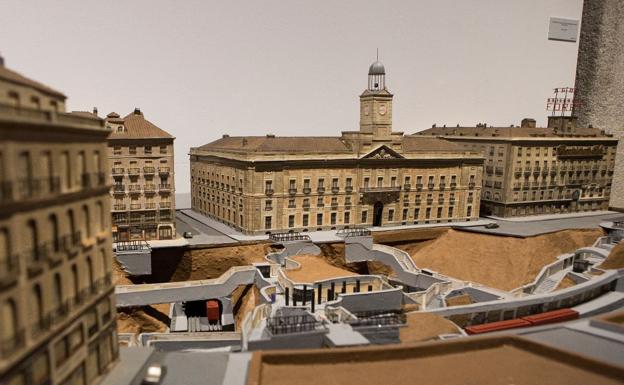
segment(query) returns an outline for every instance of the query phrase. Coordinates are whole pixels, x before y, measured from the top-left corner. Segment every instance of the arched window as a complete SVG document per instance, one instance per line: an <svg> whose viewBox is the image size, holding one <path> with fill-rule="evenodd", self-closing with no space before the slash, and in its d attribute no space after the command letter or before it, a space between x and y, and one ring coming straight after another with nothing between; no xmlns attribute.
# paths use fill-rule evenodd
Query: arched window
<svg viewBox="0 0 624 385"><path fill-rule="evenodd" d="M96 202L96 214L97 226L96 231L100 232L105 230L105 225L106 221L105 214L103 209L103 205L101 201Z"/></svg>
<svg viewBox="0 0 624 385"><path fill-rule="evenodd" d="M72 286L73 292L72 294L75 299L78 300L78 296L80 291L80 285L79 278L78 269L76 264L73 264L71 268L72 275Z"/></svg>
<svg viewBox="0 0 624 385"><path fill-rule="evenodd" d="M74 214L73 210L69 209L67 212L68 219L69 225L70 236L71 236L74 243L77 241L76 232L75 221Z"/></svg>
<svg viewBox="0 0 624 385"><path fill-rule="evenodd" d="M15 267L15 261L11 257L11 247L9 233L5 227L0 230L0 269L3 269L0 274L9 274Z"/></svg>
<svg viewBox="0 0 624 385"><path fill-rule="evenodd" d="M29 220L27 224L28 233L27 238L27 247L30 253L29 258L30 256L33 260L37 260L40 258L40 254L38 251L39 240L36 222L33 220Z"/></svg>
<svg viewBox="0 0 624 385"><path fill-rule="evenodd" d="M110 268L110 263L107 257L106 250L105 248L101 248L100 251L100 255L102 263L102 276L106 275Z"/></svg>
<svg viewBox="0 0 624 385"><path fill-rule="evenodd" d="M94 285L94 279L93 264L90 256L89 255L86 259L87 268L88 272L88 286L92 293L95 289Z"/></svg>
<svg viewBox="0 0 624 385"><path fill-rule="evenodd" d="M52 302L53 302L54 309L60 311L63 303L63 290L61 277L59 273L54 274L54 290Z"/></svg>
<svg viewBox="0 0 624 385"><path fill-rule="evenodd" d="M60 250L60 236L59 232L57 216L55 214L51 214L49 217L49 222L52 240L52 245L54 253L55 252L59 252Z"/></svg>
<svg viewBox="0 0 624 385"><path fill-rule="evenodd" d="M44 327L44 311L42 293L41 288L39 284L34 284L32 291L32 298L30 302L31 308L31 313L32 319L35 325L36 330L40 329Z"/></svg>
<svg viewBox="0 0 624 385"><path fill-rule="evenodd" d="M82 229L84 238L90 238L91 236L91 229L90 222L89 209L87 205L82 206L83 218L83 224Z"/></svg>
<svg viewBox="0 0 624 385"><path fill-rule="evenodd" d="M17 311L15 303L12 299L8 299L4 301L1 309L0 318L0 340L9 343L7 347L11 349L15 348L15 344L17 341L16 337L18 337L18 324Z"/></svg>

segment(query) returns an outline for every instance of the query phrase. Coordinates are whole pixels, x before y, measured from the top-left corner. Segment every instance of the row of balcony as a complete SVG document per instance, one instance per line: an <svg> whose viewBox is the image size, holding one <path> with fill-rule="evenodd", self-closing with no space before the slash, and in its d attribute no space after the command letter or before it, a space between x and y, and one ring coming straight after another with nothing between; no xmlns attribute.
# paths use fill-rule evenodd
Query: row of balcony
<svg viewBox="0 0 624 385"><path fill-rule="evenodd" d="M411 184L405 184L402 186L378 187L367 186L359 188L359 193L368 192L387 192L404 190L405 191L409 191L413 188ZM299 189L290 187L288 190L288 195L296 195ZM265 191L265 195L270 196L274 195L275 191L271 188L267 188ZM304 187L302 190L303 194L310 194L313 190L309 187ZM325 187L317 187L317 194L324 194L326 191ZM340 192L340 187L335 186L330 189L333 194ZM345 192L348 193L353 192L353 186L345 186ZM417 191L424 189L423 188L423 184L419 183L414 186ZM439 183L437 187L441 190L446 189L446 183ZM453 182L449 184L450 189L457 189L457 183ZM435 186L434 182L427 185L427 189L433 190ZM467 186L471 189L475 187L475 182L470 182Z"/></svg>
<svg viewBox="0 0 624 385"><path fill-rule="evenodd" d="M55 176L48 176L50 177L30 178L23 178L16 181L0 181L0 204L4 204L27 200L46 198L58 195L62 193L61 177ZM84 173L80 175L80 188L87 189L106 185L105 173L99 173ZM67 186L69 190L74 187Z"/></svg>
<svg viewBox="0 0 624 385"><path fill-rule="evenodd" d="M143 185L137 184L133 184L127 185L127 190L125 184L115 184L112 188L113 194L117 195L132 194L139 194L143 193L148 194L155 194L157 190L158 192L167 193L171 192L172 188L172 184L147 184Z"/></svg>
<svg viewBox="0 0 624 385"><path fill-rule="evenodd" d="M0 287L9 286L16 282L22 268L26 268L29 276L34 276L42 272L47 264L52 268L62 262L65 256L70 259L76 256L79 251L81 236L79 231L74 233L58 237L57 239L40 243L20 254L9 254L5 258L0 260ZM25 262L25 266L20 265Z"/></svg>
<svg viewBox="0 0 624 385"><path fill-rule="evenodd" d="M127 170L122 167L113 167L111 171L113 176L123 176L126 172L130 176L136 176L140 175L141 171L141 167L131 167L127 168ZM143 172L143 175L152 175L156 174L157 169L159 175L166 175L170 174L170 167L158 167L158 168L150 166L146 166L142 168Z"/></svg>
<svg viewBox="0 0 624 385"><path fill-rule="evenodd" d="M124 204L126 203L120 204L113 204L113 211L125 211L129 209L132 210L142 210L142 209L146 210L167 209L171 209L172 205L171 202L161 202L158 204L151 202L147 202L143 204L139 203Z"/></svg>
<svg viewBox="0 0 624 385"><path fill-rule="evenodd" d="M49 330L52 326L57 324L64 320L70 312L81 307L84 304L91 298L108 289L112 284L112 273L108 273L103 277L98 279L93 282L91 282L89 287L81 289L76 295L62 302L52 310L44 314L33 323L31 333L36 337ZM23 331L17 333L18 337Z"/></svg>
<svg viewBox="0 0 624 385"><path fill-rule="evenodd" d="M121 215L114 215L112 219L113 225L156 225L162 222L171 222L173 219L173 215L170 210L166 212L155 212L148 215L135 216Z"/></svg>

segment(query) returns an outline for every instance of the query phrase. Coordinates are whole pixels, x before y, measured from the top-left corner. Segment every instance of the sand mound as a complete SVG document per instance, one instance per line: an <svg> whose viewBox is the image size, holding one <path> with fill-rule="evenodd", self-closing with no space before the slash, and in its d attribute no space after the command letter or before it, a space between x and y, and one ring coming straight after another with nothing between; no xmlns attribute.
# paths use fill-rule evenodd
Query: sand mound
<svg viewBox="0 0 624 385"><path fill-rule="evenodd" d="M378 275L395 276L394 272L392 268L380 262L373 261L350 263L346 263L344 251L344 243L328 243L319 245L321 252L320 257L322 258L331 265L341 269L347 270L353 273L363 275L371 274L372 275Z"/></svg>
<svg viewBox="0 0 624 385"><path fill-rule="evenodd" d="M170 282L216 278L232 267L239 266L249 265L255 262L267 262L264 258L267 253L270 246L268 243L258 243L260 244L242 245L221 247L198 249L194 249L185 253L185 254L179 262L170 280Z"/></svg>
<svg viewBox="0 0 624 385"><path fill-rule="evenodd" d="M407 326L399 329L399 335L402 343L411 343L434 339L441 334L459 333L457 326L452 322L438 315L430 313L407 313Z"/></svg>
<svg viewBox="0 0 624 385"><path fill-rule="evenodd" d="M301 264L301 268L294 270L290 270L286 271L286 275L292 280L296 282L311 283L316 281L340 277L358 275L350 271L334 266L327 262L324 258L313 255L298 255L290 258Z"/></svg>
<svg viewBox="0 0 624 385"><path fill-rule="evenodd" d="M168 318L168 310L169 304L146 306L138 308L133 308L119 309L117 316L117 329L119 333L132 333L137 334L147 332L165 332L168 326L164 321ZM166 309L167 313L162 312Z"/></svg>
<svg viewBox="0 0 624 385"><path fill-rule="evenodd" d="M433 228L429 228L409 229L373 232L373 239L375 243L388 244L392 244L410 242L425 241L435 239L447 232L451 228L445 227L437 227Z"/></svg>
<svg viewBox="0 0 624 385"><path fill-rule="evenodd" d="M567 275L559 282L559 283L555 290L559 290L571 287L576 285L576 282Z"/></svg>
<svg viewBox="0 0 624 385"><path fill-rule="evenodd" d="M526 238L519 238L496 236L453 230L449 230L444 234L423 246L417 246L417 251L412 252L414 245L407 244L396 246L410 253L417 267L430 269L459 279L476 282L504 290L510 290L532 281L543 266L556 260L556 256L592 244L603 232L599 229L589 229L587 230L568 230Z"/></svg>
<svg viewBox="0 0 624 385"><path fill-rule="evenodd" d="M609 255L602 264L596 267L603 269L620 269L624 268L624 242L620 242L619 244L614 247L611 251Z"/></svg>
<svg viewBox="0 0 624 385"><path fill-rule="evenodd" d="M252 312L255 307L261 304L261 294L255 285L250 285L246 286L241 286L232 293L232 302L234 305L235 329L240 332L242 323L248 313Z"/></svg>

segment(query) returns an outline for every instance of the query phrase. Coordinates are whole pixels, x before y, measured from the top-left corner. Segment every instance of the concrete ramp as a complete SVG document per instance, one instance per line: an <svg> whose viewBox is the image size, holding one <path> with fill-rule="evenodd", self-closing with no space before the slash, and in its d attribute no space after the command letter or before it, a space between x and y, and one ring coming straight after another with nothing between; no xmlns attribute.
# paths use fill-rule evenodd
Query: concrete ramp
<svg viewBox="0 0 624 385"><path fill-rule="evenodd" d="M120 242L115 245L115 256L122 268L127 274L132 276L141 275L149 275L152 273L151 258L151 247L144 241L133 241L131 242Z"/></svg>
<svg viewBox="0 0 624 385"><path fill-rule="evenodd" d="M274 242L275 245L279 245L285 247L281 252L271 254L267 256L270 260L283 266L285 262L285 258L292 256L306 254L315 255L319 255L322 250L309 239L304 239L302 240L294 240L290 241Z"/></svg>
<svg viewBox="0 0 624 385"><path fill-rule="evenodd" d="M231 268L219 277L215 279L164 283L157 284L125 285L115 286L117 307L141 306L162 303L182 302L224 297L230 295L238 286L243 285L255 284L260 288L269 284L254 266L240 266Z"/></svg>
<svg viewBox="0 0 624 385"><path fill-rule="evenodd" d="M357 262L376 261L380 262L392 268L400 281L410 286L420 288L427 288L433 284L445 281L424 273L417 267L409 255L401 250L388 246L373 243L372 236L345 237L345 259L347 263Z"/></svg>

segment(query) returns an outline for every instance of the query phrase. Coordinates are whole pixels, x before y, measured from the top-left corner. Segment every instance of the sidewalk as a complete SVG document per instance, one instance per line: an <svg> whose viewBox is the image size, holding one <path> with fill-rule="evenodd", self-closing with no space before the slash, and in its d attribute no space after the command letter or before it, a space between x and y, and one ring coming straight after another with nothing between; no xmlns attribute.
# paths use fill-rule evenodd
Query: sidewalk
<svg viewBox="0 0 624 385"><path fill-rule="evenodd" d="M226 225L218 221L189 209L178 210L180 213L189 217L229 237L238 241L260 241L269 239L269 235L246 235L237 230ZM458 222L450 222L426 224L418 224L382 227L367 227L373 232L377 232L397 230L403 230L427 228L442 227L467 227L482 226L495 221L488 219L479 219L481 220ZM336 230L325 230L323 231L312 231L303 234L309 235L313 242L341 242L343 238L336 236Z"/></svg>
<svg viewBox="0 0 624 385"><path fill-rule="evenodd" d="M484 216L497 221L516 222L531 222L552 220L572 218L580 218L594 216L600 216L612 214L623 214L613 211L593 211L589 212L583 212L569 213L557 214L537 215L518 217L505 218L501 217L493 216Z"/></svg>

